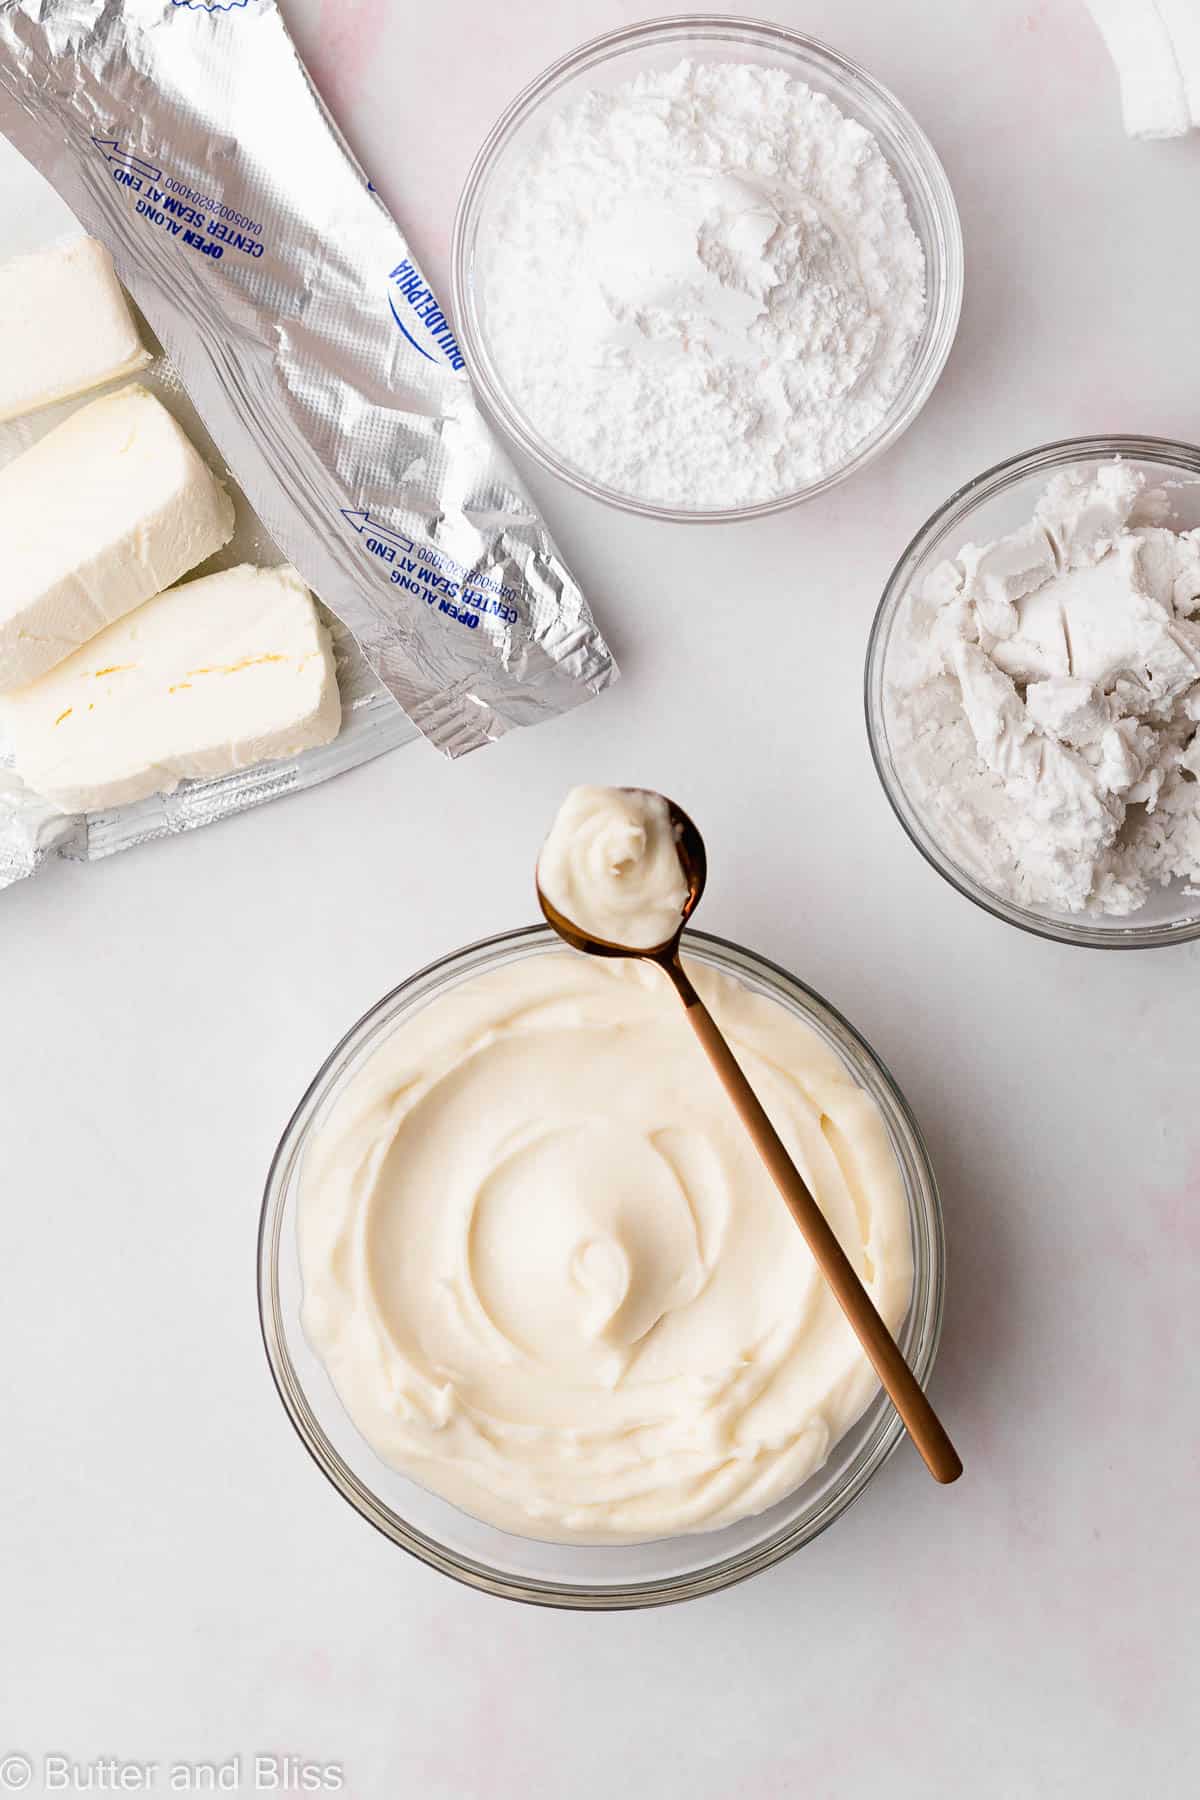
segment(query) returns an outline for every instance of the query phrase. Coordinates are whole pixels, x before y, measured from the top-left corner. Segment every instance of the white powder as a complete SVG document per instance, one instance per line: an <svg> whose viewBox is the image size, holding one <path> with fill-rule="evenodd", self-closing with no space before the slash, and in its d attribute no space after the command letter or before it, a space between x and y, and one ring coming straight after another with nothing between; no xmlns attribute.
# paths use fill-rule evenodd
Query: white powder
<svg viewBox="0 0 1200 1800"><path fill-rule="evenodd" d="M544 440L583 475L631 497L687 509L733 507L777 497L835 472L884 421L910 372L925 316L925 261L899 186L874 137L820 94L779 70L753 65L685 62L666 72L648 72L609 93L592 92L554 117L513 168L481 250L481 296L491 350L509 394Z"/></svg>
<svg viewBox="0 0 1200 1800"><path fill-rule="evenodd" d="M1200 533L1164 529L1165 497L1124 464L1102 464L1091 481L1072 471L1052 480L1030 525L988 546L965 545L955 560L942 563L902 605L889 651L885 700L889 736L902 784L934 837L960 866L1000 897L1041 911L1126 915L1143 905L1153 885L1200 878Z"/></svg>

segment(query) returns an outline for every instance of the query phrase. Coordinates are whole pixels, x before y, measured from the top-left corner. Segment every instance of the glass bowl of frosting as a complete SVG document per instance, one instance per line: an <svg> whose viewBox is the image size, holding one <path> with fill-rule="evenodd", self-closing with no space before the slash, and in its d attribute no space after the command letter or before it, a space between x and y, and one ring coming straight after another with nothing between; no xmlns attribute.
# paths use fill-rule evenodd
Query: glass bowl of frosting
<svg viewBox="0 0 1200 1800"><path fill-rule="evenodd" d="M638 514L674 521L732 520L769 514L830 489L890 447L918 416L944 368L957 328L963 289L962 235L950 185L930 142L900 102L864 70L820 42L774 25L720 16L688 15L629 26L589 42L545 71L511 102L478 151L459 202L452 251L452 301L464 359L486 411L528 455L584 493Z"/></svg>
<svg viewBox="0 0 1200 1800"><path fill-rule="evenodd" d="M877 1474L902 1437L902 1427L702 1056L660 970L577 955L540 925L487 940L448 957L394 989L354 1026L321 1068L284 1133L266 1185L259 1240L259 1305L268 1362L288 1415L318 1467L365 1520L428 1565L494 1596L565 1608L612 1609L662 1604L715 1591L777 1562L830 1526ZM920 1381L929 1379L941 1325L945 1254L937 1186L918 1127L888 1071L850 1025L800 981L747 949L689 930L683 956Z"/></svg>
<svg viewBox="0 0 1200 1800"><path fill-rule="evenodd" d="M1123 949L1166 946L1200 934L1200 448L1165 440L1114 436L1060 441L1007 460L964 486L921 528L892 573L874 622L866 662L866 713L872 756L887 798L912 842L951 885L994 916L1043 937L1074 945Z"/></svg>

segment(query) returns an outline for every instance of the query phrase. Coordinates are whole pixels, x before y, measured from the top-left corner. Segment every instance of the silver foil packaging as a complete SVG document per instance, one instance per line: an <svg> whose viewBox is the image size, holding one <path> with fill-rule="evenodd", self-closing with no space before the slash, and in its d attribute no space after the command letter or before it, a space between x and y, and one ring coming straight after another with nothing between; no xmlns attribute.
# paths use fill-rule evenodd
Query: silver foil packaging
<svg viewBox="0 0 1200 1800"><path fill-rule="evenodd" d="M603 689L617 671L577 584L476 409L451 326L394 223L314 91L273 0L0 0L0 129L63 196L84 228L102 240L267 538L350 632L367 666L365 685L396 701L411 724L443 752L459 756L517 727L558 715ZM154 805L157 831L181 828L169 813L194 803L184 791ZM355 759L338 740L324 751L329 773Z"/></svg>
<svg viewBox="0 0 1200 1800"><path fill-rule="evenodd" d="M348 629L322 608L333 638L342 710L342 727L333 743L281 760L248 767L215 779L184 782L173 793L153 795L138 803L82 816L65 815L27 788L18 775L0 716L0 890L33 873L53 854L88 862L233 815L271 799L305 789L419 737L419 733L370 668ZM158 353L136 376L172 412L195 447L226 487L234 503L235 527L231 542L192 575L246 563L272 568L284 560L243 496L166 357ZM79 226L61 200L28 164L0 137L0 244L23 252L79 237ZM19 455L94 395L88 395L0 424L0 466ZM147 348L154 349L144 320L140 327Z"/></svg>

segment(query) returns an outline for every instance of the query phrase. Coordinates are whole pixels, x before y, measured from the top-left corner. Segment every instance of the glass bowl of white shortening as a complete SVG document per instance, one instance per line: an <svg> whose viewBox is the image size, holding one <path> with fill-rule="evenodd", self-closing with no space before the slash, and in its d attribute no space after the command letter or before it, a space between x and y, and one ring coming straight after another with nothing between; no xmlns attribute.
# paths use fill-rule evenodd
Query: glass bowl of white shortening
<svg viewBox="0 0 1200 1800"><path fill-rule="evenodd" d="M770 514L824 492L874 460L906 431L929 398L949 355L957 329L963 293L963 249L960 225L949 181L927 137L899 101L863 69L820 42L777 26L725 16L696 14L632 25L593 40L551 66L513 100L487 136L467 177L456 217L452 255L452 302L462 349L478 395L494 420L528 455L584 493L637 514L674 521L727 521ZM489 232L516 163L559 111L594 91L608 92L647 71L668 71L683 61L753 64L781 71L829 98L842 114L873 134L898 183L925 259L926 312L908 374L881 422L838 467L803 486L753 503L724 506L662 504L601 484L567 460L534 426L501 375L490 340L483 275ZM528 303L536 313L537 293L531 292Z"/></svg>
<svg viewBox="0 0 1200 1800"><path fill-rule="evenodd" d="M989 888L953 846L905 781L889 697L890 673L897 666L904 601L944 559L953 558L967 543L984 544L1030 524L1038 501L1053 476L1067 470L1089 477L1099 466L1117 459L1145 477L1147 488L1164 490L1171 508L1164 524L1181 531L1200 527L1200 447L1142 436L1110 436L1065 440L1045 445L996 465L962 487L923 525L892 572L873 624L866 658L865 695L868 735L876 770L886 795L905 832L927 861L959 892L996 917L1036 935L1072 945L1111 949L1131 949L1167 946L1200 937L1200 893L1180 880L1152 890L1144 905L1128 915L1069 913L1019 904Z"/></svg>
<svg viewBox="0 0 1200 1800"><path fill-rule="evenodd" d="M711 1593L776 1563L817 1536L859 1496L900 1442L904 1431L894 1408L881 1389L820 1470L776 1506L718 1530L631 1544L564 1544L513 1535L476 1519L383 1462L356 1429L302 1328L302 1280L296 1217L305 1152L349 1084L390 1035L422 1008L485 973L531 958L569 954L548 927L537 926L504 934L459 951L417 974L387 995L353 1027L320 1069L283 1135L268 1177L260 1224L258 1282L262 1331L271 1371L288 1415L313 1460L355 1510L393 1542L444 1574L498 1597L557 1607L606 1610L657 1605ZM790 974L745 949L703 933L687 932L686 955L776 1002L813 1029L879 1107L907 1198L914 1270L911 1302L896 1339L920 1382L927 1383L936 1353L942 1317L945 1253L937 1185L919 1129L888 1070L848 1023L824 1001Z"/></svg>

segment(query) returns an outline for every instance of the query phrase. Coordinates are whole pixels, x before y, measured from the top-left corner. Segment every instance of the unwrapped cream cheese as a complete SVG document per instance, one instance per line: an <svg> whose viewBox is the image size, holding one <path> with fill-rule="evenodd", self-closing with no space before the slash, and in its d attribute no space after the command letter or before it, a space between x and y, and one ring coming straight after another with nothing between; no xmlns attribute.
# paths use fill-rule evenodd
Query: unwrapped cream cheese
<svg viewBox="0 0 1200 1800"><path fill-rule="evenodd" d="M149 360L107 249L94 238L83 237L34 252L0 264L0 422L76 396L144 368Z"/></svg>
<svg viewBox="0 0 1200 1800"><path fill-rule="evenodd" d="M1127 466L1113 461L1088 476L1069 471L1052 479L1030 524L989 545L966 545L905 599L895 624L885 674L887 727L899 779L934 837L966 872L1001 898L1032 908L1062 913L1130 914L1143 904L1154 884L1200 880L1200 749L1200 531L1178 533L1163 526L1167 498Z"/></svg>
<svg viewBox="0 0 1200 1800"><path fill-rule="evenodd" d="M17 772L28 786L66 812L87 812L128 804L156 792L172 792L182 779L212 778L262 762L286 757L332 740L340 726L340 694L328 631L320 622L310 593L292 569L243 566L173 587L104 631L40 679L0 699L0 724L12 745Z"/></svg>
<svg viewBox="0 0 1200 1800"><path fill-rule="evenodd" d="M544 951L468 980L399 1023L346 1084L304 1153L298 1213L304 1329L357 1428L385 1461L483 1520L523 1536L588 1543L636 1541L716 1528L773 1505L812 1475L878 1392L878 1380L692 1033L663 973L651 965ZM913 1262L906 1192L880 1110L814 1030L778 1003L690 961L688 969L885 1321L895 1331L909 1306Z"/></svg>
<svg viewBox="0 0 1200 1800"><path fill-rule="evenodd" d="M4 560L0 594L0 693L29 683L103 630L200 564L231 538L235 522L233 504L170 413L139 383L87 403L0 472L0 539Z"/></svg>

